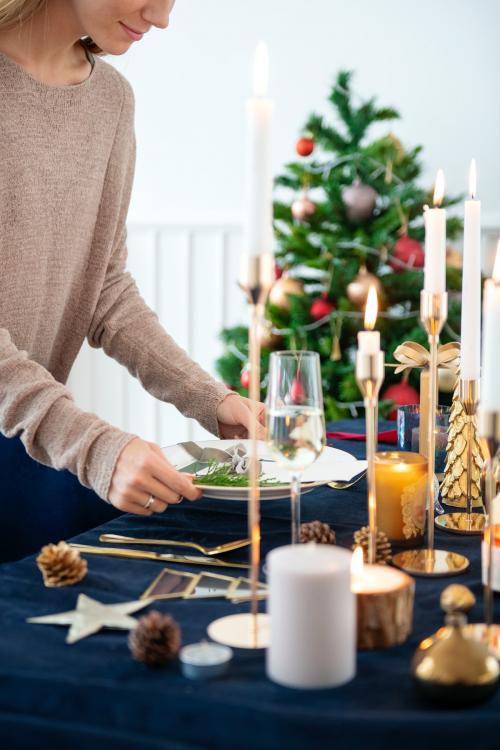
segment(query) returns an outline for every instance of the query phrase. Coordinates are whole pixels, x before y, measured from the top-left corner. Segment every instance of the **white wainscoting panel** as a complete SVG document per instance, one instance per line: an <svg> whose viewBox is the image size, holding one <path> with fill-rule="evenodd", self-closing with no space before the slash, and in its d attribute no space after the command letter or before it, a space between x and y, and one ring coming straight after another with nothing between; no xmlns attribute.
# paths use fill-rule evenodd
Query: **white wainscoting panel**
<svg viewBox="0 0 500 750"><path fill-rule="evenodd" d="M129 267L147 304L157 313L160 321L169 334L200 364L216 378L214 363L222 350L219 335L222 328L246 322L248 314L244 296L237 284L242 233L237 225L211 226L158 225L154 226L130 226L128 235ZM159 402L147 393L136 379L102 352L85 344L73 367L68 384L81 408L95 413L119 428L164 445L187 439L201 439L209 435L196 421L187 419L172 405Z"/></svg>
<svg viewBox="0 0 500 750"><path fill-rule="evenodd" d="M237 284L241 245L241 231L238 225L150 225L129 227L129 267L146 302L158 315L163 326L194 360L215 376L214 362L222 350L219 335L222 328L248 322L248 312L244 296ZM85 410L94 412L116 426L163 445L189 439L201 439L209 435L195 421L186 419L172 405L160 403L150 396L127 371L99 350L94 350L85 344L73 368L68 384L80 406ZM483 228L482 256L484 273L491 274L500 228L491 224Z"/></svg>

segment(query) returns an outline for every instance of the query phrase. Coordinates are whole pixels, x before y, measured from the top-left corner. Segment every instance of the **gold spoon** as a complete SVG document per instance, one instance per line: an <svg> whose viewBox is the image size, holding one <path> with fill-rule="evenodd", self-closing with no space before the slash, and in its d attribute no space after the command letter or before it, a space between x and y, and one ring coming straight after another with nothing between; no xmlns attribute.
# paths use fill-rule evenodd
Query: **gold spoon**
<svg viewBox="0 0 500 750"><path fill-rule="evenodd" d="M250 545L250 539L237 540L213 547L208 547L192 542L185 542L173 540L138 538L106 533L99 536L99 541L103 542L112 543L139 544L155 545L176 546L193 548L208 556L216 555L242 548Z"/></svg>
<svg viewBox="0 0 500 750"><path fill-rule="evenodd" d="M337 490L341 490L349 488L353 486L357 483L364 478L367 472L365 470L360 474L352 480L348 482L340 481L332 481L327 485L332 488Z"/></svg>

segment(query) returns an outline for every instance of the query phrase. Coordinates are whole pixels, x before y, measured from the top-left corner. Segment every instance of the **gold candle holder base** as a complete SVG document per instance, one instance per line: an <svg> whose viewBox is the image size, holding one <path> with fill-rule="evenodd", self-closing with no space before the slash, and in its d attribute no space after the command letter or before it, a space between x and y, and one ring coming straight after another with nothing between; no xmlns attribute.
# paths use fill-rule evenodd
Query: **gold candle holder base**
<svg viewBox="0 0 500 750"><path fill-rule="evenodd" d="M243 613L234 615L226 616L214 621L208 626L207 631L210 638L217 642L234 648L253 649L263 649L269 647L270 643L269 634L269 623L267 614L257 614L257 622L255 623L253 614L249 613Z"/></svg>
<svg viewBox="0 0 500 750"><path fill-rule="evenodd" d="M434 550L422 549L420 550L407 550L399 553L393 556L392 563L397 567L414 576L431 577L446 577L460 574L467 570L470 564L469 560L464 556L460 554L443 550Z"/></svg>
<svg viewBox="0 0 500 750"><path fill-rule="evenodd" d="M428 437L427 517L427 548L419 550L408 550L393 556L393 564L412 575L426 577L441 577L457 575L468 569L470 562L465 556L450 551L434 549L434 536L435 490L434 486L435 464L435 419L437 404L437 370L439 335L446 321L448 301L447 293L433 293L422 290L420 302L420 316L421 322L428 335L430 357L429 370L429 413L427 429Z"/></svg>
<svg viewBox="0 0 500 750"><path fill-rule="evenodd" d="M483 467L484 493L484 499L487 521L489 545L486 561L486 582L483 588L484 594L484 614L488 637L488 641L491 642L491 631L493 627L493 557L494 523L492 506L497 490L497 484L496 480L499 460L500 442L500 412L490 412L480 408L478 418L478 432L482 449L486 460Z"/></svg>
<svg viewBox="0 0 500 750"><path fill-rule="evenodd" d="M251 542L250 553L250 612L246 614L232 615L213 621L209 626L207 631L211 638L225 645L243 648L261 649L268 646L267 615L258 613L259 593L260 547L261 534L260 527L260 501L259 468L257 443L258 403L260 399L260 357L261 353L260 334L266 300L275 277L274 266L274 256L270 253L260 255L243 257L242 262L240 285L247 297L251 313L249 334L250 385L249 394L251 401L252 422L250 432L249 481L248 504L248 529Z"/></svg>
<svg viewBox="0 0 500 750"><path fill-rule="evenodd" d="M435 525L442 530L453 533L464 535L474 535L478 536L482 535L486 525L486 519L484 513L478 512L466 513L468 512L449 512L435 518Z"/></svg>

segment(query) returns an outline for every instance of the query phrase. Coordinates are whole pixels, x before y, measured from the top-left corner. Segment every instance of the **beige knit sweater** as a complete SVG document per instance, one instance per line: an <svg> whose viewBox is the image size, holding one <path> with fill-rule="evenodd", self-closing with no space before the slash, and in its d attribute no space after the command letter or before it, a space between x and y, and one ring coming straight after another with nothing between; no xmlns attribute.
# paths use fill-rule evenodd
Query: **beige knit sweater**
<svg viewBox="0 0 500 750"><path fill-rule="evenodd" d="M29 455L41 463L76 473L79 480L106 500L114 467L121 450L135 437L78 408L64 384L85 337L93 347L100 347L129 370L155 398L174 404L185 416L194 417L211 432L217 432L216 408L229 391L200 368L170 338L141 297L130 274L126 272L126 219L134 170L133 95L130 85L112 66L97 58L89 79L76 86L49 86L37 81L12 60L0 52L0 431L7 437L20 435Z"/></svg>

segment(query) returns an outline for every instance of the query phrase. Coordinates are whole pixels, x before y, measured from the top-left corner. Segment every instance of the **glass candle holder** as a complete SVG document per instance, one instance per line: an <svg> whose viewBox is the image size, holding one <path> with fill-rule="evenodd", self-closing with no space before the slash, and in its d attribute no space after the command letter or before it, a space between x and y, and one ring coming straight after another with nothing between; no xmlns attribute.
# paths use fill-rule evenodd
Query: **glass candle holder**
<svg viewBox="0 0 500 750"><path fill-rule="evenodd" d="M419 452L420 438L419 439L420 421L420 407L417 403L416 405L406 405L398 408L397 415L397 426L398 448L405 451ZM436 416L436 439L435 462L435 472L439 479L444 472L446 463L446 452L448 437L450 407L441 405L437 407Z"/></svg>
<svg viewBox="0 0 500 750"><path fill-rule="evenodd" d="M377 504L377 528L385 533L391 542L401 546L415 547L422 543L424 534L428 463L427 459L418 453L390 451L388 452L378 452L375 457L375 473Z"/></svg>

